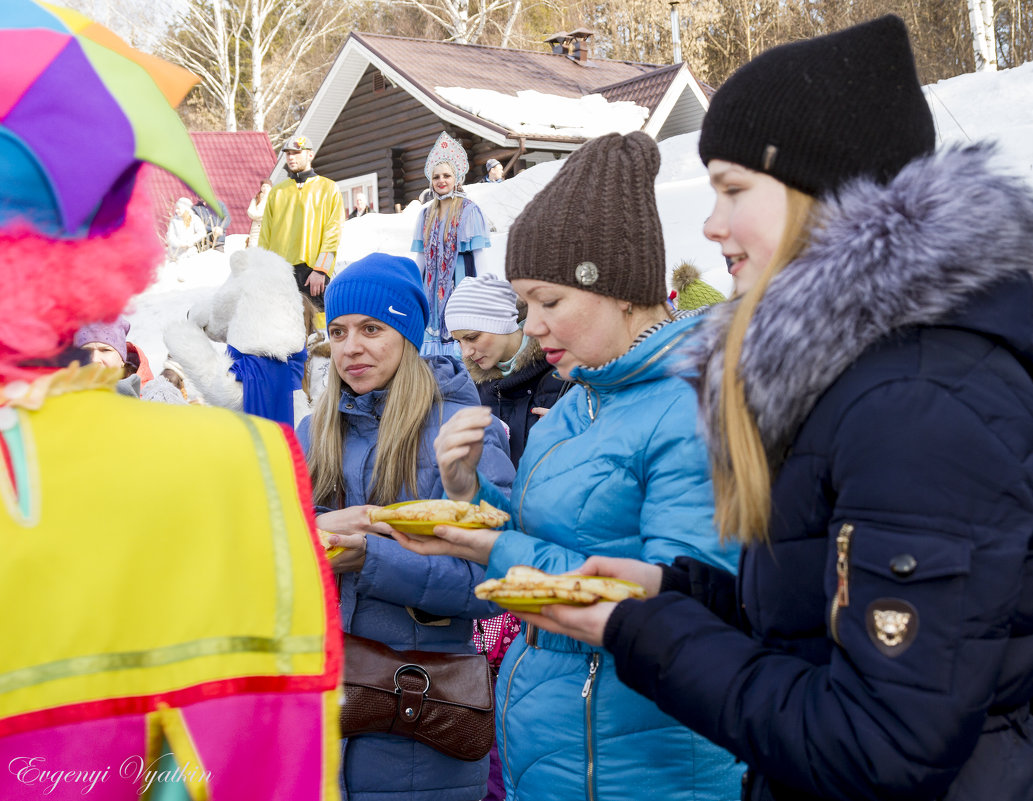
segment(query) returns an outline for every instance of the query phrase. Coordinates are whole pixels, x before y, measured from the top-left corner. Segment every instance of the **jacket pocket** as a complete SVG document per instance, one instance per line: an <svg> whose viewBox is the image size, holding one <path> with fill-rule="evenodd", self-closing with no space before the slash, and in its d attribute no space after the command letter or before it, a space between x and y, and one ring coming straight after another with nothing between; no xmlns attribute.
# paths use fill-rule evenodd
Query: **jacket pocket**
<svg viewBox="0 0 1033 801"><path fill-rule="evenodd" d="M828 579L830 633L860 673L875 679L940 692L949 690L953 679L955 658L963 633L963 610L973 547L970 540L953 534L895 528L872 522L852 521L835 527L831 575Z"/></svg>

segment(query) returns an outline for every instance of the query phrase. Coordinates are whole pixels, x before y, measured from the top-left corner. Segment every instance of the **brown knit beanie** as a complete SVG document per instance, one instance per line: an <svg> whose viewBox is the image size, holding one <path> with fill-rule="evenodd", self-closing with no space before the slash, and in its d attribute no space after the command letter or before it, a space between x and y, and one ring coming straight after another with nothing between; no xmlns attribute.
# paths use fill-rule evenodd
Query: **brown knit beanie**
<svg viewBox="0 0 1033 801"><path fill-rule="evenodd" d="M651 305L662 304L666 297L664 240L657 208L654 184L661 158L654 139L641 131L626 135L608 134L592 140L571 155L553 179L532 199L510 228L507 244L506 279L533 279L574 287L636 304Z"/></svg>
<svg viewBox="0 0 1033 801"><path fill-rule="evenodd" d="M897 16L886 16L835 33L776 47L756 57L731 75L713 96L701 130L698 149L704 164L713 159L729 161L770 175L788 185L815 197L836 190L847 180L868 175L883 183L892 178L911 160L934 151L936 139L934 123L918 78L905 24Z"/></svg>

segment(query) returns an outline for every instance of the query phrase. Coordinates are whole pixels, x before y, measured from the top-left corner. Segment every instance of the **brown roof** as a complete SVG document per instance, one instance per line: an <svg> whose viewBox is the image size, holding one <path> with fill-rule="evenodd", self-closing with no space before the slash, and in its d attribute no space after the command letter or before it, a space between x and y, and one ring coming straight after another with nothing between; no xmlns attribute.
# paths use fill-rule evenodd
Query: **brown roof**
<svg viewBox="0 0 1033 801"><path fill-rule="evenodd" d="M656 72L658 65L606 59L592 59L582 64L565 56L553 54L547 50L535 51L416 39L368 33L351 33L365 46L389 63L411 81L445 105L452 105L434 93L435 86L486 89L507 93L530 89L547 94L568 97L580 97L605 87Z"/></svg>
<svg viewBox="0 0 1033 801"><path fill-rule="evenodd" d="M668 90L682 65L680 63L657 69L649 73L595 90L610 102L629 101L648 108L651 114L655 111L660 101Z"/></svg>
<svg viewBox="0 0 1033 801"><path fill-rule="evenodd" d="M262 180L268 178L277 159L265 132L244 131L240 132L194 132L190 134L217 198L226 205L230 213L229 234L248 233L251 224L246 212L250 200L256 193ZM152 166L144 174L144 181L150 192L154 203L156 227L164 235L175 200L182 196L195 200L197 196L180 180L164 170Z"/></svg>

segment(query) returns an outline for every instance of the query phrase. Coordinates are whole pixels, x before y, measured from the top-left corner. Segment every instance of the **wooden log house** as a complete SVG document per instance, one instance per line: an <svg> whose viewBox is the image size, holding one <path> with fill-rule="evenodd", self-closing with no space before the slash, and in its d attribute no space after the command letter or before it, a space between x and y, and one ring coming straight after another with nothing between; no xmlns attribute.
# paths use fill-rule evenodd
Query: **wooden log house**
<svg viewBox="0 0 1033 801"><path fill-rule="evenodd" d="M388 213L417 199L427 185L423 170L426 154L442 129L464 143L471 165L466 183L480 181L488 158L499 159L509 177L532 164L564 157L586 141L584 137L524 135L457 107L438 94L438 87L489 89L509 95L528 88L545 94L575 98L596 92L610 101L629 100L647 108L650 114L642 129L659 139L699 129L711 89L694 78L685 63L663 66L590 57L591 32L583 29L550 37L551 51L529 51L362 33L350 33L296 131L309 137L317 150L313 169L338 183L349 212L359 191L364 193L375 210ZM284 178L282 155L272 173L274 182Z"/></svg>

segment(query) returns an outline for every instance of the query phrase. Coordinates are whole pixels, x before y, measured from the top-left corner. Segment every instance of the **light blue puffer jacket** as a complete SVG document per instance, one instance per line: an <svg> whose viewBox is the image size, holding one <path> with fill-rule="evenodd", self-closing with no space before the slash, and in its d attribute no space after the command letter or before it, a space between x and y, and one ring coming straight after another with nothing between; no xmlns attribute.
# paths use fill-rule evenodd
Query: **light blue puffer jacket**
<svg viewBox="0 0 1033 801"><path fill-rule="evenodd" d="M705 448L696 431L696 394L682 379L668 376L675 348L685 343L700 318L686 318L664 325L616 361L596 369L575 368L573 376L580 384L567 393L532 430L514 482L511 504L481 476L481 498L511 510L513 529L502 533L493 549L488 568L488 577L500 577L514 564L526 564L555 574L577 568L591 555L637 558L649 562L669 562L679 555L687 554L735 572L739 549L721 547L712 523L713 499ZM729 801L739 798L741 771L730 755L678 723L618 680L609 653L562 636L525 627L504 658L497 686L497 730L508 801L663 799L667 801Z"/></svg>
<svg viewBox="0 0 1033 801"><path fill-rule="evenodd" d="M406 550L390 539L368 536L366 560L361 572L340 575L340 610L342 630L380 641L398 650L413 649L472 654L473 620L497 614L497 607L475 599L472 588L485 579L481 565L450 557L425 557ZM488 758L473 763L455 760L419 743L392 735L364 735L343 741L342 797L344 801L478 801L486 791ZM345 391L339 405L348 425L344 457L345 495L347 505L365 504L374 461L380 413L386 400L386 391L376 391L357 397ZM444 497L432 443L442 423L465 406L480 405L477 391L465 368L446 356L428 357L444 399L441 418L434 409L424 430L422 454L418 470L418 498ZM479 468L507 494L514 475L503 426L496 420L487 431ZM310 417L305 417L298 426L297 437L307 454L310 441ZM421 626L409 611L415 609L449 620Z"/></svg>

